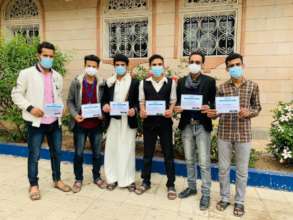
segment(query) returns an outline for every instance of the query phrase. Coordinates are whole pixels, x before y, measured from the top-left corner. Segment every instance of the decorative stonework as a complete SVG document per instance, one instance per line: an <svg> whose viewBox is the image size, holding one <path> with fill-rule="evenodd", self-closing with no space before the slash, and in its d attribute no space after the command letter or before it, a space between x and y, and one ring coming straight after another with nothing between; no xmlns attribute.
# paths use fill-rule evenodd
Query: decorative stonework
<svg viewBox="0 0 293 220"><path fill-rule="evenodd" d="M34 17L38 17L39 15L38 9L37 5L34 0L13 0L8 3L8 4L5 11L5 18L6 20L17 19L29 18Z"/></svg>
<svg viewBox="0 0 293 220"><path fill-rule="evenodd" d="M192 5L196 6L200 6L217 5L222 5L237 4L238 2L238 0L185 0L185 5L188 6Z"/></svg>
<svg viewBox="0 0 293 220"><path fill-rule="evenodd" d="M8 2L3 15L4 25L9 35L15 35L19 34L25 36L26 38L30 38L34 37L39 36L40 24L40 19L39 10L36 1L32 0L12 0Z"/></svg>
<svg viewBox="0 0 293 220"><path fill-rule="evenodd" d="M120 10L139 9L143 9L147 8L147 0L108 0L107 7L108 10Z"/></svg>

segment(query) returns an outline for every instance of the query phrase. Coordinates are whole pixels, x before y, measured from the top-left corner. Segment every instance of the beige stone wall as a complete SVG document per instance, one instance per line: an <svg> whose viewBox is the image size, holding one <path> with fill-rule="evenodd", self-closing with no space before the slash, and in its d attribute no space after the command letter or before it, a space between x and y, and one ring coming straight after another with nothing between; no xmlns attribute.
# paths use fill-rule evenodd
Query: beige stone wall
<svg viewBox="0 0 293 220"><path fill-rule="evenodd" d="M253 120L253 126L256 136L260 138L264 137L267 133L272 119L272 115L271 111L279 101L288 101L293 99L293 0L242 0L244 10L240 12L243 18L238 29L244 32L238 31L237 52L242 48L245 57L246 71L246 77L254 80L259 84L261 92L261 98L263 109L261 116ZM42 4L45 12L44 17L44 36L46 40L51 41L64 51L70 53L72 57L71 62L67 65L68 74L65 78L65 85L64 92L67 94L69 83L75 75L82 71L84 55L101 51L103 41L104 33L97 33L97 26L101 25L101 21L97 23L97 0L73 0L69 1L61 0L43 0ZM154 44L149 46L151 51L162 54L166 59L166 64L172 68L177 70L180 63L180 48L176 50L173 44L178 43L178 47L183 46L179 43L182 32L181 27L181 22L179 22L179 27L175 27L177 16L181 16L180 12L176 14L176 9L180 10L183 4L183 0L180 0L176 6L176 0L157 0L154 5L150 4L150 10L154 9L151 14L149 23L155 26L151 28L150 39ZM216 77L219 84L228 78L224 64L217 66L214 59L208 59L206 65L210 67L214 65L216 68L211 70L209 74ZM110 76L112 69L110 64L102 64L102 73L104 77ZM97 55L103 57L102 53ZM100 12L104 11L100 8ZM177 56L177 60L173 58Z"/></svg>
<svg viewBox="0 0 293 220"><path fill-rule="evenodd" d="M65 78L65 83L64 90L67 94L69 83L74 76L80 72L83 65L83 56L92 53L96 54L96 41L97 37L96 28L96 15L97 1L95 0L80 1L74 0L75 1L53 0L43 0L43 3L45 11L45 39L54 43L63 51L67 52L71 57L71 62L67 65L68 73Z"/></svg>

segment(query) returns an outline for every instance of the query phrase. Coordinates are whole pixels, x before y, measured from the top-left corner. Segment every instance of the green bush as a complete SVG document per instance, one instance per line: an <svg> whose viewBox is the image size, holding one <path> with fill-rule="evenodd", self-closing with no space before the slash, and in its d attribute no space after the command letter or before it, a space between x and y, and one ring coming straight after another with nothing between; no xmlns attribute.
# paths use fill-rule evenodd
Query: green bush
<svg viewBox="0 0 293 220"><path fill-rule="evenodd" d="M20 110L14 105L11 99L11 89L15 86L18 75L21 70L30 67L38 62L37 57L37 46L39 43L39 39L37 38L28 41L27 39L21 36L17 36L12 39L8 41L4 40L0 40L0 123L8 122L9 126L0 126L4 127L6 135L8 141L22 141L26 139L25 125L22 119ZM68 56L64 54L57 50L53 68L59 72L64 75L66 71L65 68L65 64L68 60Z"/></svg>
<svg viewBox="0 0 293 220"><path fill-rule="evenodd" d="M272 153L275 157L280 163L293 163L293 101L287 103L279 103L278 107L274 110L274 114L273 116L274 120L272 123L270 131L271 138L271 142L268 147L268 152Z"/></svg>

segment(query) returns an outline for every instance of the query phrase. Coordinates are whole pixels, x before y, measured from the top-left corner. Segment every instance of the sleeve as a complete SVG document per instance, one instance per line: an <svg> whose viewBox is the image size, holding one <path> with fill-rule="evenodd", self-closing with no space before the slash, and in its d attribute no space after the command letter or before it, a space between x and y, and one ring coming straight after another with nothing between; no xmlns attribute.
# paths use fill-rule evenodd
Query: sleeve
<svg viewBox="0 0 293 220"><path fill-rule="evenodd" d="M139 108L139 102L138 98L139 94L139 82L138 80L134 80L133 84L133 88L130 92L130 97L129 97L131 100L131 107L135 109L136 111L137 112Z"/></svg>
<svg viewBox="0 0 293 220"><path fill-rule="evenodd" d="M142 104L145 102L144 85L143 87L144 83L144 80L141 80L139 86L139 103Z"/></svg>
<svg viewBox="0 0 293 220"><path fill-rule="evenodd" d="M177 98L176 105L179 106L180 106L181 102L181 98L182 90L181 89L182 85L181 87L182 81L182 79L179 79L177 85L176 92Z"/></svg>
<svg viewBox="0 0 293 220"><path fill-rule="evenodd" d="M213 109L215 108L215 98L217 90L216 86L216 82L215 79L213 79L211 80L210 89L208 95L208 100L210 108Z"/></svg>
<svg viewBox="0 0 293 220"><path fill-rule="evenodd" d="M75 97L75 86L74 81L73 81L70 86L70 88L68 94L67 102L67 106L72 117L74 117L79 114L78 113L76 110Z"/></svg>
<svg viewBox="0 0 293 220"><path fill-rule="evenodd" d="M103 96L102 94L101 103L103 107L105 104L109 104L110 100L109 99L109 88L106 82L104 89Z"/></svg>
<svg viewBox="0 0 293 220"><path fill-rule="evenodd" d="M258 115L262 108L261 108L259 92L259 88L257 84L255 84L253 88L252 94L250 102L250 114L249 116L250 118L255 117Z"/></svg>
<svg viewBox="0 0 293 220"><path fill-rule="evenodd" d="M170 98L170 104L172 104L176 103L177 99L176 89L177 85L176 81L174 80L172 80L172 84Z"/></svg>
<svg viewBox="0 0 293 220"><path fill-rule="evenodd" d="M27 89L27 82L26 73L21 71L19 74L19 75L16 82L16 86L14 87L13 88L11 92L11 97L15 105L17 105L20 109L25 110L32 109L32 105L31 104L25 97L25 96Z"/></svg>

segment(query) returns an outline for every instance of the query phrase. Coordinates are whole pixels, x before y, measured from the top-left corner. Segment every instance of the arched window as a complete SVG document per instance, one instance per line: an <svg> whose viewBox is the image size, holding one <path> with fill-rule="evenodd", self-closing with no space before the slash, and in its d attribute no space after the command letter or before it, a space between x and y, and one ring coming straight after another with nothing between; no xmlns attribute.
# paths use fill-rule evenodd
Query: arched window
<svg viewBox="0 0 293 220"><path fill-rule="evenodd" d="M5 30L5 34L9 36L13 36L17 34L20 34L28 38L39 36L40 28L40 15L38 5L35 0L10 0L4 8L3 19L3 25Z"/></svg>

